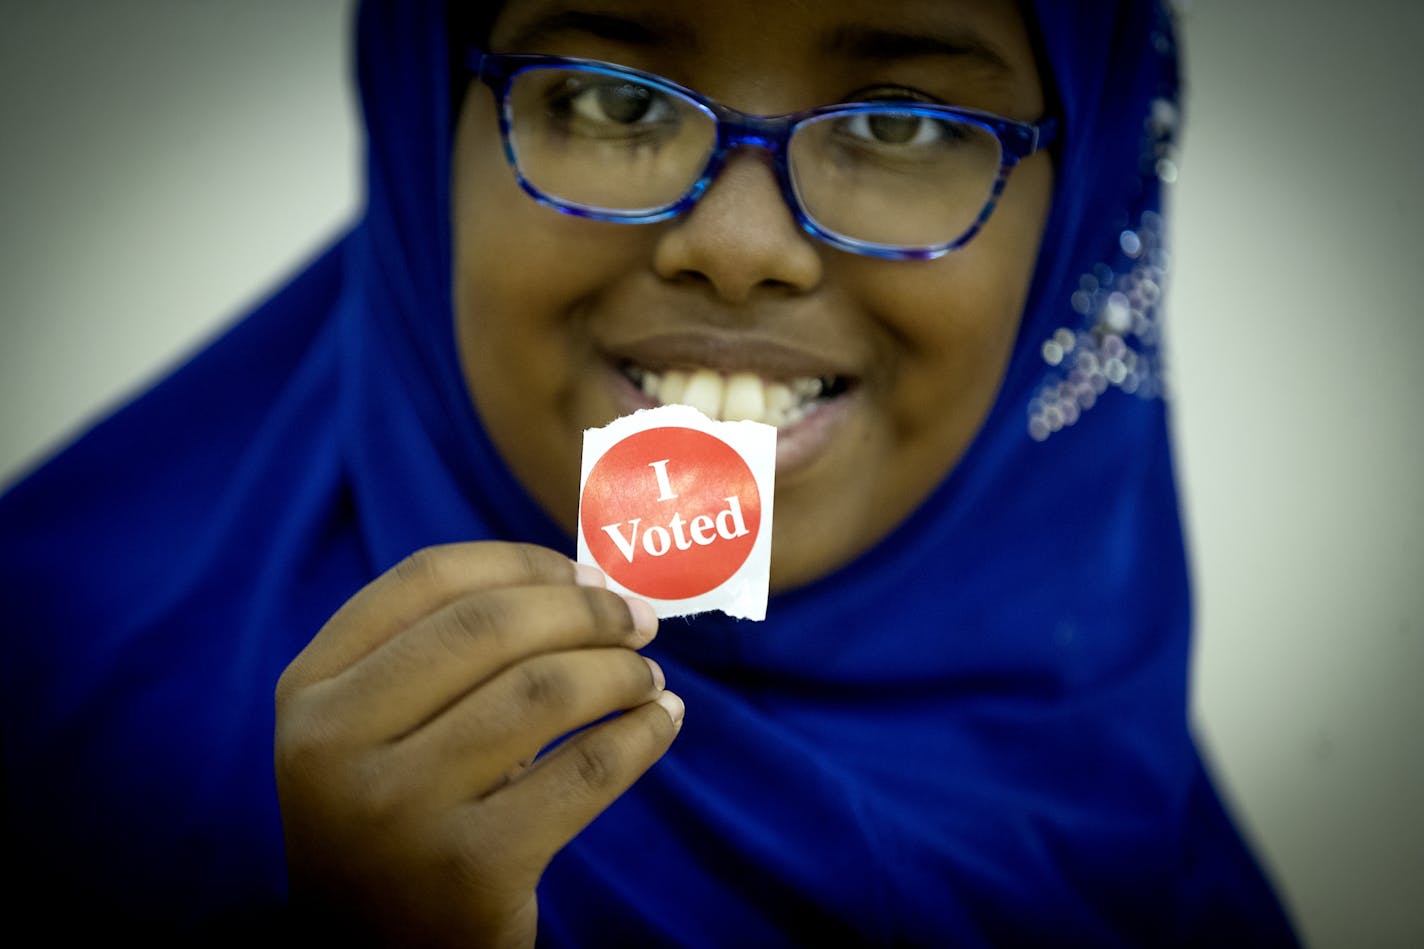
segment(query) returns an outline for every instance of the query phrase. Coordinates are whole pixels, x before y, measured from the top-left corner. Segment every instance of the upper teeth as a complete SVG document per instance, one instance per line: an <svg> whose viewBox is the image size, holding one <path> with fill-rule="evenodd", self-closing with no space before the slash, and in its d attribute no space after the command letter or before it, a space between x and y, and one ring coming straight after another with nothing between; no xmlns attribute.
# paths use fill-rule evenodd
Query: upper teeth
<svg viewBox="0 0 1424 949"><path fill-rule="evenodd" d="M753 420L780 427L796 424L817 407L816 399L826 390L826 383L820 378L810 377L794 379L786 383L768 382L749 372L738 372L726 376L706 368L692 371L673 370L657 373L630 365L626 373L650 397L662 404L677 403L692 406L710 418L720 420Z"/></svg>

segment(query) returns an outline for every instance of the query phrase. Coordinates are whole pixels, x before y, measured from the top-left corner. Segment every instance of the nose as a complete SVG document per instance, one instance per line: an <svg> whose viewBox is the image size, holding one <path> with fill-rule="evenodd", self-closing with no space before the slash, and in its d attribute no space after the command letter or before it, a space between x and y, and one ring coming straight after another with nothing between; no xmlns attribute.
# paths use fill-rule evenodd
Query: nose
<svg viewBox="0 0 1424 949"><path fill-rule="evenodd" d="M805 293L818 285L822 277L821 251L799 227L783 197L770 156L757 150L740 150L729 157L718 176L691 210L665 227L654 252L654 270L666 280L704 283L729 303L746 303L758 292Z"/></svg>

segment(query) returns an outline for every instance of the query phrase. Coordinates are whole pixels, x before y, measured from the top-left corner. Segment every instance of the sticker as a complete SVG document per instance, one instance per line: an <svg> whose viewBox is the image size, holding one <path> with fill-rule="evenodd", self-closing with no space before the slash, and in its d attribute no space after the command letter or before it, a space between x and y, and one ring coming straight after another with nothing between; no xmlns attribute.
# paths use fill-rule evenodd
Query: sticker
<svg viewBox="0 0 1424 949"><path fill-rule="evenodd" d="M687 406L665 405L618 419L603 428L584 432L578 535L578 562L596 565L609 577L610 588L648 600L661 618L719 609L735 617L764 620L768 593L776 437L775 427L751 421L716 422Z"/></svg>

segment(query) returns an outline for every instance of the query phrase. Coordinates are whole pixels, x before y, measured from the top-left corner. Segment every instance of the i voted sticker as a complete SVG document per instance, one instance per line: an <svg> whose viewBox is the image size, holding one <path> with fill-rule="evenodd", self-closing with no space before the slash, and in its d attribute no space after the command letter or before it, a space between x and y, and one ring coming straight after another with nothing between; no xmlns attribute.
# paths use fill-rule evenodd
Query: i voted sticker
<svg viewBox="0 0 1424 949"><path fill-rule="evenodd" d="M604 428L585 431L579 518L578 560L603 569L613 588L649 600L661 618L719 609L733 616L759 620L765 617L768 589L776 430L757 422L715 422L690 407L669 404L615 420Z"/></svg>

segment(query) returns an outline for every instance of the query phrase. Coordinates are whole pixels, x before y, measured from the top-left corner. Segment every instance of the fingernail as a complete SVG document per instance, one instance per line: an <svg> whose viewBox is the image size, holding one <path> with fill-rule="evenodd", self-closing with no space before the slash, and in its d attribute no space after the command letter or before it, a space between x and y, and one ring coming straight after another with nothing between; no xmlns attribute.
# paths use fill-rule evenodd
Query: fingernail
<svg viewBox="0 0 1424 949"><path fill-rule="evenodd" d="M664 691L655 700L668 714L675 728L680 728L682 723L685 711L684 703L675 693Z"/></svg>
<svg viewBox="0 0 1424 949"><path fill-rule="evenodd" d="M575 583L580 586L599 588L606 588L606 575L599 569L591 565L579 563L575 563Z"/></svg>
<svg viewBox="0 0 1424 949"><path fill-rule="evenodd" d="M643 600L635 597L625 596L624 599L628 606L635 628L644 642L651 641L658 628L658 620L652 605Z"/></svg>
<svg viewBox="0 0 1424 949"><path fill-rule="evenodd" d="M665 687L665 676L659 664L650 658L645 656L644 659L651 671L655 690L662 691Z"/></svg>

